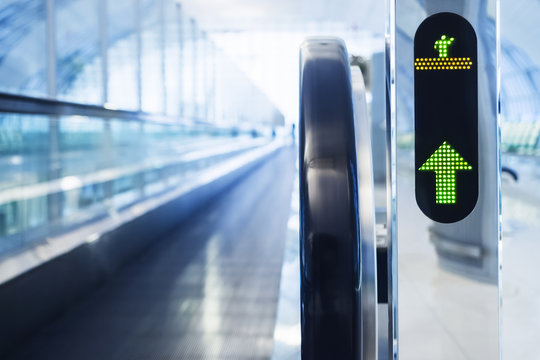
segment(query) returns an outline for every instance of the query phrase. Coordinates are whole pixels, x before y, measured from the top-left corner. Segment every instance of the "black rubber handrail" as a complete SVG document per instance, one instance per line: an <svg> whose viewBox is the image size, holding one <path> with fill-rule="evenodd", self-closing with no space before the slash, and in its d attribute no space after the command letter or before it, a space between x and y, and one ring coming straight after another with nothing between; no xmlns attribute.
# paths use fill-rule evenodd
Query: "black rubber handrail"
<svg viewBox="0 0 540 360"><path fill-rule="evenodd" d="M138 111L120 110L98 105L84 104L64 101L35 97L5 93L0 93L0 113L11 113L35 115L70 116L80 116L95 117L107 119L115 119L135 121L146 121L162 123L179 124L185 123L188 124L198 124L212 126L212 124L196 119L187 119L176 116L169 116L162 114L157 114Z"/></svg>
<svg viewBox="0 0 540 360"><path fill-rule="evenodd" d="M358 234L358 199L354 117L350 72L348 56L344 43L336 38L314 38L303 43L300 54L300 228L302 360L338 359L343 360L361 359L361 316L359 303L361 299L360 268L360 244Z"/></svg>

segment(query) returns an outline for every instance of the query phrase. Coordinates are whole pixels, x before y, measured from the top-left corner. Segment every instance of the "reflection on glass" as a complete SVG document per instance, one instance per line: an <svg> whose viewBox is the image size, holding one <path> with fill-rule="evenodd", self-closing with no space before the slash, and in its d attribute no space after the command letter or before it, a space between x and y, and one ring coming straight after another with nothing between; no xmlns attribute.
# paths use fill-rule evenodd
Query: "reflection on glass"
<svg viewBox="0 0 540 360"><path fill-rule="evenodd" d="M0 177L0 252L8 251L27 241L25 234L21 233L24 229L46 225L48 216L46 204L47 199L42 192L30 194L25 190L48 179L50 170L48 166L50 156L49 151L49 123L47 117L4 114L0 116L0 128L2 128L2 141L0 147L0 158L2 162L2 171Z"/></svg>
<svg viewBox="0 0 540 360"><path fill-rule="evenodd" d="M141 14L143 14L141 28L141 97L142 110L151 113L162 113L164 110L164 71L163 67L164 45L162 35L162 13L161 2L150 1L141 1Z"/></svg>
<svg viewBox="0 0 540 360"><path fill-rule="evenodd" d="M207 37L205 33L198 31L197 40L195 41L196 67L195 71L196 75L195 82L196 85L195 90L195 117L201 119L206 118L206 110L205 106L207 73L208 69L206 46L207 42Z"/></svg>
<svg viewBox="0 0 540 360"><path fill-rule="evenodd" d="M209 59L216 52L209 50L213 45L209 38L202 36L194 21L182 15L176 1L125 0L103 1L77 0L53 2L55 41L47 44L45 26L45 0L5 0L0 6L4 32L0 36L0 90L19 94L45 96L47 88L46 46L51 44L56 56L56 90L58 98L79 103L103 103L110 109L142 110L152 113L166 113L174 117L157 121L121 113L120 118L98 118L83 116L0 114L0 160L2 164L0 175L0 258L11 260L10 255L40 246L43 251L58 254L67 249L62 241L67 238L74 247L71 231L91 231L87 241L95 241L100 235L92 227L132 211L145 211L145 201L197 183L201 172L269 142L260 135L269 134L268 123L284 118L265 95L252 84L248 77L221 54L218 59ZM0 281L18 275L12 266ZM84 107L72 107L74 111L84 115ZM100 57L103 50L107 52L107 58ZM196 117L203 122L191 122ZM184 122L173 116L179 114ZM216 107L219 98L222 106Z"/></svg>
<svg viewBox="0 0 540 360"><path fill-rule="evenodd" d="M195 103L196 95L196 69L197 65L196 62L197 58L196 47L197 35L194 21L186 17L182 17L183 48L182 57L182 61L183 65L182 70L182 85L183 115L188 118L194 118L196 115Z"/></svg>
<svg viewBox="0 0 540 360"><path fill-rule="evenodd" d="M136 22L136 7L137 1L133 0L116 0L114 1L107 1L107 33L108 55L108 103L119 109L129 109L136 110L139 104L138 93L138 72Z"/></svg>
<svg viewBox="0 0 540 360"><path fill-rule="evenodd" d="M0 5L0 19L2 19L2 33L0 37L0 91L35 96L47 96L47 72L46 41L46 21L45 0L29 0L25 1L15 0L3 0Z"/></svg>
<svg viewBox="0 0 540 360"><path fill-rule="evenodd" d="M169 115L180 115L182 98L181 90L181 86L183 79L181 72L182 66L182 54L183 44L182 21L180 9L180 4L173 2L166 2L165 7L165 77L166 113Z"/></svg>
<svg viewBox="0 0 540 360"><path fill-rule="evenodd" d="M75 102L99 104L102 100L102 62L100 50L98 7L98 2L80 0L67 2L55 2L56 48L56 91L59 99Z"/></svg>
<svg viewBox="0 0 540 360"><path fill-rule="evenodd" d="M249 150L265 144L269 139L254 138L250 132L235 132L213 128L142 122L137 120L92 118L80 116L52 117L5 114L0 116L3 140L0 144L0 159L3 163L3 170L0 175L0 254L33 244L47 236L55 236L113 212L117 212L128 206L152 196L171 190L189 179L195 179L198 172Z"/></svg>

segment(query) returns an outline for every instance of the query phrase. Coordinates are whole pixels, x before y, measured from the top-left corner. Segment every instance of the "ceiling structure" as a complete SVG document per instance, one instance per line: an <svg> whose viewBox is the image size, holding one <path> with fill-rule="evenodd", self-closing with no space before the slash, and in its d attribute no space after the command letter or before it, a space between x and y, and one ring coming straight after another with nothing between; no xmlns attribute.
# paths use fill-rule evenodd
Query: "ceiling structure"
<svg viewBox="0 0 540 360"><path fill-rule="evenodd" d="M345 39L350 53L368 58L374 53L384 51L384 33L386 13L384 0L176 0L187 14L195 19L200 27L238 64L269 97L292 122L297 119L298 77L298 48L304 37L312 35L333 35ZM502 92L506 101L503 111L509 121L520 121L527 118L535 120L540 111L540 47L534 45L540 34L536 19L540 9L540 2L536 0L516 0L512 2L501 1L501 32ZM10 44L25 44L27 38L32 36L37 39L44 36L44 21L35 21L32 16L44 11L30 6L36 1L24 0L6 0L1 6L3 16L1 20L17 31L0 33L0 42L4 53ZM412 24L416 24L426 2L439 0L398 0L401 18ZM400 44L410 50L414 31L403 31L397 30ZM31 51L43 53L43 47L27 46L28 51L21 51L21 59ZM80 34L88 33L84 22L77 22ZM412 86L412 79L401 78L402 86ZM56 0L57 5L66 5L77 0ZM21 7L35 10L25 12L25 17L19 16ZM0 50L0 60L6 63L5 54ZM407 59L403 57L397 60L408 66ZM39 69L28 69L29 72L39 73ZM485 0L494 9L493 0ZM12 68L21 68L17 62ZM410 102L402 108L413 106Z"/></svg>
<svg viewBox="0 0 540 360"><path fill-rule="evenodd" d="M196 19L198 23L230 57L236 61L240 66L280 109L290 124L298 119L298 53L301 42L308 36L335 36L345 40L350 53L368 58L375 52L384 51L385 1L361 0L185 0L178 0L184 11Z"/></svg>
<svg viewBox="0 0 540 360"><path fill-rule="evenodd" d="M294 121L297 116L296 106L297 88L297 66L298 46L304 37L310 35L334 35L345 39L350 53L367 57L384 50L385 0L178 0L186 12L196 18L198 22L232 58L236 59L239 64L261 89L266 92L284 113ZM540 94L540 47L534 45L540 34L536 19L540 9L540 3L536 0L518 0L511 2L499 0L501 9L500 19L501 33L502 93L507 105L502 109L506 120L513 121L536 118L540 111L538 98ZM401 22L417 23L427 0L398 0ZM414 34L398 28L398 39L402 47L411 48ZM412 79L401 79L402 86L412 87ZM493 0L486 0L489 9L494 9ZM401 107L411 108L412 102Z"/></svg>
<svg viewBox="0 0 540 360"><path fill-rule="evenodd" d="M385 0L379 0L277 0L180 0L181 4L188 13L194 14L202 27L210 32L247 31L269 29L296 30L323 23L336 23L352 29L362 29L382 36L384 32Z"/></svg>

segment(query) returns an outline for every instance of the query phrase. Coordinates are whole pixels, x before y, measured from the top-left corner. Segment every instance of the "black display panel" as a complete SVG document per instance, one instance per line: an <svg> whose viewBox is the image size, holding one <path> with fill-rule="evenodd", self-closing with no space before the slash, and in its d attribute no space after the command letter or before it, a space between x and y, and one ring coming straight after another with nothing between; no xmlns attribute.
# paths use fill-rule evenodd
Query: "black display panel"
<svg viewBox="0 0 540 360"><path fill-rule="evenodd" d="M432 220L443 223L450 223L458 221L469 215L476 205L478 194L478 96L477 73L477 40L475 32L469 22L459 15L451 13L439 13L425 19L417 30L414 40L414 93L415 115L415 185L416 201L422 212Z"/></svg>

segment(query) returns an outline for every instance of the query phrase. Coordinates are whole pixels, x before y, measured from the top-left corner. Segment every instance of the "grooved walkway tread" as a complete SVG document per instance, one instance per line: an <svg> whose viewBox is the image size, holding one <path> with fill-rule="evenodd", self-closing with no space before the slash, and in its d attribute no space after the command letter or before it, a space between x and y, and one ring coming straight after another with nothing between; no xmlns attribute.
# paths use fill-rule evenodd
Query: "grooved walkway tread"
<svg viewBox="0 0 540 360"><path fill-rule="evenodd" d="M281 151L182 225L172 234L153 246L141 256L123 268L107 283L87 298L66 311L64 315L43 329L12 354L9 360L44 360L171 359L269 359L271 355L284 245L295 169L295 152L291 147Z"/></svg>

